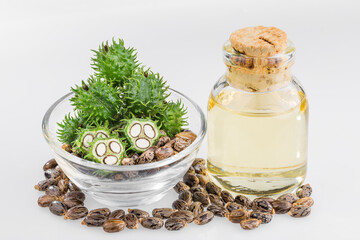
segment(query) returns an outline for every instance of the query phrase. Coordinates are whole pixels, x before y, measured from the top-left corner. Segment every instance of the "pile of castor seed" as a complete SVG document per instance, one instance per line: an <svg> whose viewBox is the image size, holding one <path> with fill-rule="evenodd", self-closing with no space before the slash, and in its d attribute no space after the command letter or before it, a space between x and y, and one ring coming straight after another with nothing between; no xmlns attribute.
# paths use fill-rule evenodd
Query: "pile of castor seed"
<svg viewBox="0 0 360 240"><path fill-rule="evenodd" d="M81 224L91 227L102 227L105 232L121 232L125 227L129 229L138 229L139 224L148 229L160 229L165 225L166 229L171 231L180 230L192 222L198 225L208 224L215 216L226 217L230 222L239 224L243 229L248 230L254 229L271 221L274 214L283 214L287 213L291 216L296 218L308 216L311 212L311 206L315 203L311 197L312 189L309 184L303 185L297 190L296 194L287 193L275 199L268 197L259 197L252 201L243 195L238 195L234 198L229 192L220 188L210 181L205 165L205 160L197 157L181 181L173 189L179 194L179 198L173 202L172 208L155 208L152 212L152 218L148 212L138 209L128 209L128 213L121 209L111 211L107 208L100 208L89 211L84 205L85 196L79 188L71 182L53 159L49 160L43 167L46 179L34 186L36 190L45 191L45 195L39 196L38 203L39 207L49 207L50 212L66 219L74 220L83 218Z"/></svg>

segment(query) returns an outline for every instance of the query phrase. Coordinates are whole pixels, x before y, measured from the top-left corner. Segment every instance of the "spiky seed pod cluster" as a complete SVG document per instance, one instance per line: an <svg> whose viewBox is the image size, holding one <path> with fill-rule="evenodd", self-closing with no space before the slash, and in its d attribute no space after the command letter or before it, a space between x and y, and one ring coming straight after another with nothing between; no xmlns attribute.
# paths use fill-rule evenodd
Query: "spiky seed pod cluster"
<svg viewBox="0 0 360 240"><path fill-rule="evenodd" d="M65 116L64 120L60 123L58 123L59 127L60 127L57 133L61 142L66 143L72 145L74 145L75 141L78 139L79 135L79 129L80 129L89 125L88 120L88 116L85 115L81 113L78 113L74 116L69 115L71 114L65 115Z"/></svg>
<svg viewBox="0 0 360 240"><path fill-rule="evenodd" d="M110 130L104 127L97 127L95 128L88 128L81 130L81 131L78 138L75 143L75 149L79 152L86 153L89 151L90 147L90 143L92 142L96 139L103 138L109 138L110 136Z"/></svg>
<svg viewBox="0 0 360 240"><path fill-rule="evenodd" d="M165 111L161 114L159 114L157 120L161 126L162 129L171 137L172 137L178 133L181 132L183 127L188 125L187 121L185 116L187 112L183 104L179 101L175 102L168 102L166 106Z"/></svg>
<svg viewBox="0 0 360 240"><path fill-rule="evenodd" d="M124 134L128 140L131 144L131 149L138 152L143 152L156 143L160 136L160 130L157 126L155 122L148 119L143 120L145 119L132 118L134 119L127 120L127 123L124 129Z"/></svg>
<svg viewBox="0 0 360 240"><path fill-rule="evenodd" d="M89 152L85 157L89 159L93 160L99 163L110 165L120 165L122 160L125 153L125 146L120 139L113 137L109 137L111 138L98 138L94 140L94 141L90 143L90 148Z"/></svg>

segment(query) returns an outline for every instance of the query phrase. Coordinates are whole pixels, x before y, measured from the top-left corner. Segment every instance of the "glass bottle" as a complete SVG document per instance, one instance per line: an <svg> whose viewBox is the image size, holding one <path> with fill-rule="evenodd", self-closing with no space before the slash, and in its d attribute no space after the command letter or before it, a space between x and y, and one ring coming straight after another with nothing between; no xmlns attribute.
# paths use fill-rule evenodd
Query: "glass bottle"
<svg viewBox="0 0 360 240"><path fill-rule="evenodd" d="M306 174L308 126L308 104L304 90L298 81L291 73L291 68L294 62L295 48L292 42L288 40L286 50L282 53L268 57L250 57L236 51L231 46L230 40L223 45L224 60L227 67L227 71L214 86L211 92L208 104L208 157L207 161L208 169L213 179L227 190L248 195L274 195L293 190L303 182Z"/></svg>

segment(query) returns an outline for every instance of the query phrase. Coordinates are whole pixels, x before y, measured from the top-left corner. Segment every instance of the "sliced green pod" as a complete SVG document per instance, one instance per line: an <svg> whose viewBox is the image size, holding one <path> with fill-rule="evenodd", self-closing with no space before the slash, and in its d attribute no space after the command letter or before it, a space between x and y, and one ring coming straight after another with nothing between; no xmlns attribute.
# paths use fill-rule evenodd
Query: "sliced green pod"
<svg viewBox="0 0 360 240"><path fill-rule="evenodd" d="M95 139L102 138L109 138L110 136L110 130L104 127L97 127L95 128L88 128L83 130L79 133L79 137L76 142L76 149L82 152L87 153L90 147L90 145Z"/></svg>
<svg viewBox="0 0 360 240"><path fill-rule="evenodd" d="M148 119L144 119L134 118L129 120L128 120L124 130L125 135L132 146L130 147L134 150L138 152L143 152L149 148L154 145L154 144L159 138L161 134L160 133L159 129L154 121Z"/></svg>
<svg viewBox="0 0 360 240"><path fill-rule="evenodd" d="M125 146L123 142L119 139L115 137L111 137L107 138L97 138L91 143L90 144L90 148L89 153L84 157L90 159L103 164L112 165L120 165L125 153Z"/></svg>

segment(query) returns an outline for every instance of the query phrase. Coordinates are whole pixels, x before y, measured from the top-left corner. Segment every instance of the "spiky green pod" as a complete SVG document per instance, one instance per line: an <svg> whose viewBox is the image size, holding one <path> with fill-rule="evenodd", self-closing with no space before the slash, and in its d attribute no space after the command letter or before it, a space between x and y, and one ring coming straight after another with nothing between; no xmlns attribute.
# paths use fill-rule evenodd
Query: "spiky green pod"
<svg viewBox="0 0 360 240"><path fill-rule="evenodd" d="M95 71L95 75L101 78L105 78L107 82L116 87L120 87L124 85L124 81L128 78L130 78L135 70L139 65L136 59L137 55L135 48L125 48L123 39L121 39L117 42L113 39L111 45L107 42L100 45L98 51L94 50L95 55L92 59L92 67Z"/></svg>
<svg viewBox="0 0 360 240"><path fill-rule="evenodd" d="M76 95L70 99L76 111L77 110L83 112L91 117L95 121L102 123L106 121L110 121L117 117L118 114L121 107L122 102L120 98L118 90L114 88L105 82L95 77L90 77L86 85L84 81L82 86L75 86L72 90Z"/></svg>
<svg viewBox="0 0 360 240"><path fill-rule="evenodd" d="M95 161L99 163L110 165L120 165L125 153L125 145L121 140L121 139L115 137L112 137L108 138L99 138L90 143L90 147L89 152L84 158L89 159Z"/></svg>
<svg viewBox="0 0 360 240"><path fill-rule="evenodd" d="M185 116L187 112L186 108L184 106L179 99L177 102L168 102L167 106L164 112L163 113L156 116L158 122L161 127L161 129L165 131L169 137L172 137L178 133L181 132L183 127L188 125L187 119Z"/></svg>
<svg viewBox="0 0 360 240"><path fill-rule="evenodd" d="M133 115L139 118L146 118L150 116L155 116L155 115L164 111L166 107L166 101L165 101L168 96L167 91L168 87L162 77L159 76L159 74L155 74L149 70L145 71L141 68L136 74L125 83L122 96L126 106L127 117L129 118Z"/></svg>
<svg viewBox="0 0 360 240"><path fill-rule="evenodd" d="M157 125L154 121L147 119L132 118L128 120L124 128L124 134L128 140L131 144L130 150L131 149L137 152L143 152L156 143L160 136L160 131Z"/></svg>
<svg viewBox="0 0 360 240"><path fill-rule="evenodd" d="M65 116L64 120L60 123L58 123L59 128L57 132L59 141L60 141L67 144L73 145L76 140L78 137L79 133L79 129L86 127L89 125L88 120L88 116L85 115L81 113L79 114L80 113L76 114L74 115L76 116L71 116L70 114L66 115Z"/></svg>
<svg viewBox="0 0 360 240"><path fill-rule="evenodd" d="M94 141L94 139L105 138L109 138L110 136L110 131L108 128L102 127L89 127L91 128L87 128L80 131L78 139L75 142L75 148L78 152L87 153L90 147L90 143Z"/></svg>

